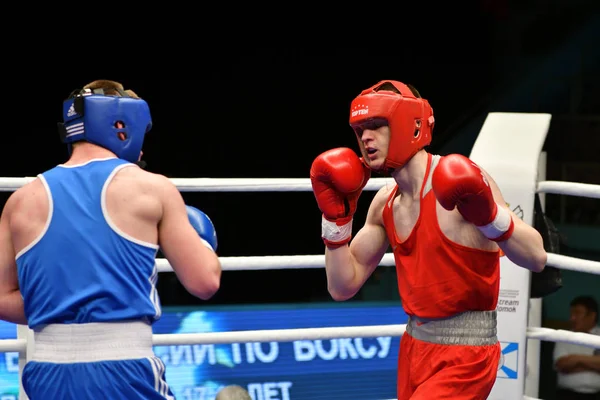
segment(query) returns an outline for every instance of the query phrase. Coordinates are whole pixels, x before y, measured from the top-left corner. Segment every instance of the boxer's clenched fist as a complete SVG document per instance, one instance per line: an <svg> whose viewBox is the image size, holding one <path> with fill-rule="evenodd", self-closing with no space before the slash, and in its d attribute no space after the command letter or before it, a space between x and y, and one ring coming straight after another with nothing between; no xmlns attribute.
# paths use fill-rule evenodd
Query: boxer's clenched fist
<svg viewBox="0 0 600 400"><path fill-rule="evenodd" d="M323 239L328 246L338 246L346 243L350 240L352 231L352 219L356 210L358 199L370 177L370 171L354 151L348 148L336 148L322 153L313 161L310 172L311 183L318 206L323 214L322 235Z"/></svg>
<svg viewBox="0 0 600 400"><path fill-rule="evenodd" d="M452 210L456 207L465 220L476 225L485 236L494 241L500 241L507 240L513 232L514 224L510 213L507 209L496 204L489 183L480 168L468 158L458 154L442 157L432 176L432 188L439 203L447 210Z"/></svg>

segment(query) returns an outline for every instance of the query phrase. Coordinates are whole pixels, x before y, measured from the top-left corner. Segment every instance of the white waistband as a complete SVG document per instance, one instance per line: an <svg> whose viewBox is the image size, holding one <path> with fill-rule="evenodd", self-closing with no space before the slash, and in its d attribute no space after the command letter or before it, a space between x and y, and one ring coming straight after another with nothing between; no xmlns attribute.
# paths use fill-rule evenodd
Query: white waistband
<svg viewBox="0 0 600 400"><path fill-rule="evenodd" d="M154 356L152 345L152 329L150 325L144 322L126 322L123 323L56 324L48 325L34 332L34 350L30 360L42 362L63 363L88 362L145 358Z"/></svg>

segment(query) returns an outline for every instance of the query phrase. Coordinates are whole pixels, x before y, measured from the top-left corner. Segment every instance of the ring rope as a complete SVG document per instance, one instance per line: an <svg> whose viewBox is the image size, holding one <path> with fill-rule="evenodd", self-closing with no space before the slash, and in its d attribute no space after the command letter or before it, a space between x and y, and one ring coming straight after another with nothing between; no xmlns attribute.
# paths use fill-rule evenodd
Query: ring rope
<svg viewBox="0 0 600 400"><path fill-rule="evenodd" d="M546 265L552 266L561 269L590 273L591 274L600 275L600 262L596 261L566 256L558 254L552 253L547 253L547 261Z"/></svg>
<svg viewBox="0 0 600 400"><path fill-rule="evenodd" d="M538 192L553 194L558 194L591 198L600 198L600 185L589 184L573 182L555 181L540 181L538 184Z"/></svg>
<svg viewBox="0 0 600 400"><path fill-rule="evenodd" d="M325 262L325 255L295 255L291 256L251 256L219 257L224 271L258 270L281 269L297 269L324 268ZM548 256L547 265L561 269L585 272L592 274L600 275L600 262L572 257L551 253L547 253ZM164 258L159 258L155 260L159 272L173 272L172 268L168 261ZM381 266L395 266L393 253L386 253L379 264Z"/></svg>
<svg viewBox="0 0 600 400"><path fill-rule="evenodd" d="M23 353L25 352L27 343L25 339L4 339L0 341L0 353L11 352L18 352Z"/></svg>
<svg viewBox="0 0 600 400"><path fill-rule="evenodd" d="M256 342L287 342L299 340L326 340L344 338L365 338L390 336L399 337L403 335L406 329L406 324L359 326L316 328L284 329L241 331L174 334L153 334L153 346L213 344L222 344ZM589 347L600 348L600 337L596 335L546 328L528 327L526 336L531 339L577 344ZM0 352L8 352L13 351L24 352L26 348L26 340L22 339L0 340Z"/></svg>
<svg viewBox="0 0 600 400"><path fill-rule="evenodd" d="M315 340L358 337L401 336L406 329L406 325L385 325L381 326L364 326L329 328L319 328L202 333L198 334L153 334L153 344L157 346L164 345L193 344L218 344L222 343ZM312 191L311 180L304 178L225 178L172 178L171 180L181 192L273 192ZM304 268L324 268L324 255L309 255L305 256L228 257L221 257L223 270L254 270ZM528 338L542 340L571 343L600 348L600 337L589 334L546 328L528 327L526 334ZM540 181L537 187L537 192L594 198L600 198L600 185L561 181ZM548 253L547 265L563 269L585 272L600 275L600 263L588 260ZM8 192L13 191L34 180L35 176L23 178L0 178L0 191ZM27 341L23 339L0 340L0 352L16 351L22 353L27 350ZM386 185L395 184L392 178L371 178L365 187L364 191L375 191ZM158 272L173 271L166 259L156 259ZM380 265L393 266L393 254L385 254ZM527 396L523 396L523 400L539 400Z"/></svg>
<svg viewBox="0 0 600 400"><path fill-rule="evenodd" d="M531 339L536 339L546 341L561 342L581 345L598 349L600 349L600 336L593 334L578 332L574 332L560 329L558 330L549 328L533 327L527 327L527 337Z"/></svg>
<svg viewBox="0 0 600 400"><path fill-rule="evenodd" d="M241 342L288 342L300 340L326 340L344 338L368 338L388 336L400 336L405 332L406 324L400 324L396 325L383 325L317 328L276 329L270 330L239 331L223 332L196 333L182 334L161 334L153 335L153 344L158 346L163 345L202 344L227 344Z"/></svg>
<svg viewBox="0 0 600 400"><path fill-rule="evenodd" d="M181 192L277 192L312 191L311 179L305 178L172 178L170 179ZM561 181L539 181L537 192L596 198L600 198L600 185ZM0 180L0 191L13 191L35 179L34 177L14 178L3 176ZM368 191L375 191L386 185L394 184L394 180L390 178L371 178L363 190Z"/></svg>

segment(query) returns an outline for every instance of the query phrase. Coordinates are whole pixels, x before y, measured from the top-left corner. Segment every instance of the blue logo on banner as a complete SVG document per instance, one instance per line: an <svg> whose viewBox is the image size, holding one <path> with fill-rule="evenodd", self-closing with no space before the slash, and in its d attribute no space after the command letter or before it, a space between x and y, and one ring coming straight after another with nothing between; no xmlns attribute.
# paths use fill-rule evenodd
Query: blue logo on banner
<svg viewBox="0 0 600 400"><path fill-rule="evenodd" d="M500 342L502 348L498 371L497 378L512 379L517 379L518 375L518 362L519 344L515 342Z"/></svg>

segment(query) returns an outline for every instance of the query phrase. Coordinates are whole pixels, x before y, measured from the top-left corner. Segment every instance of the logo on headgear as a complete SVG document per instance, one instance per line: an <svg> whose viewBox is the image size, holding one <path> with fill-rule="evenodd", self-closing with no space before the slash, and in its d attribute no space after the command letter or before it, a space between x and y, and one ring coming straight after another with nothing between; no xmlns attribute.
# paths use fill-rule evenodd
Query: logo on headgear
<svg viewBox="0 0 600 400"><path fill-rule="evenodd" d="M75 110L74 104L75 103L71 104L67 112L67 117L72 117L78 114L77 113Z"/></svg>
<svg viewBox="0 0 600 400"><path fill-rule="evenodd" d="M352 117L354 117L358 115L367 115L369 111L368 109L368 105L360 104L358 104L353 107L351 114Z"/></svg>

